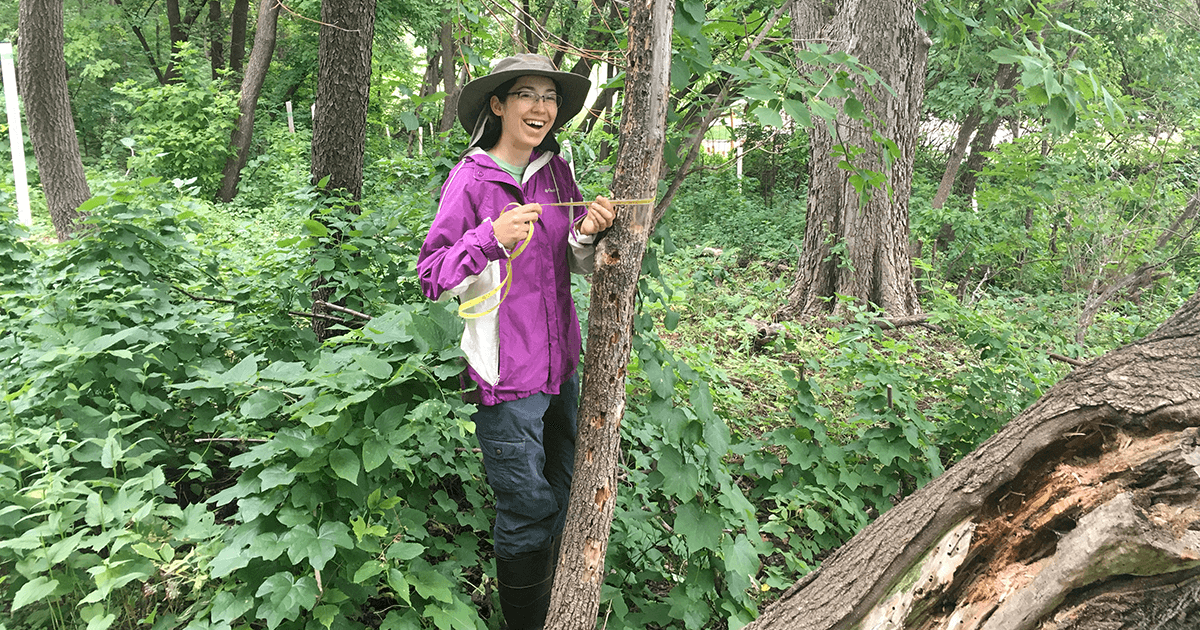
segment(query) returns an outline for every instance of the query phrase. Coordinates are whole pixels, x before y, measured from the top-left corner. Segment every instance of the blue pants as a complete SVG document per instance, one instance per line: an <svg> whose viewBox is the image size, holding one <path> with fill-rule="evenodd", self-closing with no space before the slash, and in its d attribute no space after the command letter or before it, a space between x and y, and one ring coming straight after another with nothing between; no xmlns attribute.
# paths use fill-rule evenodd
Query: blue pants
<svg viewBox="0 0 1200 630"><path fill-rule="evenodd" d="M563 384L558 395L538 394L492 406L480 406L472 418L476 425L476 435L481 448L488 482L494 493L497 513L493 532L495 553L500 558L515 559L524 554L545 549L564 527L574 465L579 388L578 377L574 376Z"/></svg>

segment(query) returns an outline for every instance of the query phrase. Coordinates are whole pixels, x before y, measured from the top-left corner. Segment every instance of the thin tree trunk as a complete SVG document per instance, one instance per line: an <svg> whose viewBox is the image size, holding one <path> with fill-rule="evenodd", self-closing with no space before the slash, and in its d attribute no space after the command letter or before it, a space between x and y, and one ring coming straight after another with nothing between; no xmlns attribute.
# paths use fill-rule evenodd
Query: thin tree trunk
<svg viewBox="0 0 1200 630"><path fill-rule="evenodd" d="M24 104L30 139L33 145L39 176L43 186L49 212L57 237L61 241L68 239L79 229L82 216L76 209L91 196L82 162L70 105L64 51L64 29L63 2L59 0L24 0L19 4L18 27L18 58L19 90Z"/></svg>
<svg viewBox="0 0 1200 630"><path fill-rule="evenodd" d="M952 192L957 175L973 136L983 118L983 110L981 104L976 104L971 110L961 126L955 145L948 160L943 176L931 204L934 209L942 208ZM1009 92L1015 84L1017 77L1017 67L1012 64L1006 64L999 67L995 81L995 93L1001 101L1006 100Z"/></svg>
<svg viewBox="0 0 1200 630"><path fill-rule="evenodd" d="M461 89L456 80L457 74L455 65L456 43L454 36L452 22L448 21L443 23L440 32L439 41L441 48L441 74L445 95L442 117L439 126L439 131L444 132L452 129L457 119L457 105Z"/></svg>
<svg viewBox="0 0 1200 630"><path fill-rule="evenodd" d="M261 0L258 12L254 42L239 97L239 117L231 138L231 144L234 151L225 164L222 182L217 197L219 201L227 203L233 199L236 194L241 171L246 163L253 134L256 107L267 73L276 43L277 24L280 7L278 0Z"/></svg>
<svg viewBox="0 0 1200 630"><path fill-rule="evenodd" d="M899 630L1092 630L1192 628L1200 612L1200 476L1200 295L1199 291L1151 336L1079 367L967 457L873 522L782 595L747 630L843 630L854 627Z"/></svg>
<svg viewBox="0 0 1200 630"><path fill-rule="evenodd" d="M625 406L625 372L631 350L636 288L643 255L652 230L653 205L619 206L616 223L597 247L581 399L574 480L570 497L566 527L546 627L561 630L592 630L596 625L600 594L605 574L605 558L614 510L620 437L619 427ZM659 175L668 101L673 3L669 0L642 0L629 3L629 42L625 108L621 128L621 143L611 190L619 198L654 196Z"/></svg>
<svg viewBox="0 0 1200 630"><path fill-rule="evenodd" d="M249 0L234 0L233 8L230 15L231 27L231 36L229 58L229 69L236 74L241 72L245 52L249 5Z"/></svg>
<svg viewBox="0 0 1200 630"><path fill-rule="evenodd" d="M211 76L214 81L218 79L220 70L224 69L224 26L222 18L221 0L209 0L209 11L208 18Z"/></svg>
<svg viewBox="0 0 1200 630"><path fill-rule="evenodd" d="M894 141L899 153L889 166L880 147L863 123L840 114L832 127L818 123L812 130L807 220L799 272L788 297L788 302L775 316L782 319L841 316L841 295L877 306L893 317L920 313L909 254L908 196L911 190L917 128L924 88L923 81L929 39L915 22L915 6L911 0L894 0L872 3L849 0L838 2L831 23L811 23L828 15L831 3L820 0L795 0L791 1L793 37L799 47L806 41L821 37L853 45L848 52L877 71L885 82L896 89L896 95L877 91L878 99L861 98L869 119L877 121L875 131ZM858 147L866 151L854 158L855 167L884 174L887 190L873 187L864 191L866 198L854 187L853 173L844 169L839 147Z"/></svg>

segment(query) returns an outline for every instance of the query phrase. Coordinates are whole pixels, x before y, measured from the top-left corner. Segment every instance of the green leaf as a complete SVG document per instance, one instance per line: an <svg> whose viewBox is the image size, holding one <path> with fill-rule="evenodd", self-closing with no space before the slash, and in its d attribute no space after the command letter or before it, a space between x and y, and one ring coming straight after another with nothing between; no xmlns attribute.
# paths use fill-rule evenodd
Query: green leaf
<svg viewBox="0 0 1200 630"><path fill-rule="evenodd" d="M421 562L425 566L408 573L410 583L420 595L427 598L449 603L453 601L452 591L453 583L447 578L427 563Z"/></svg>
<svg viewBox="0 0 1200 630"><path fill-rule="evenodd" d="M279 572L266 579L254 595L265 599L256 612L257 617L267 620L268 628L275 629L284 619L293 620L298 618L302 610L310 609L315 605L318 591L314 578L306 575L297 580L288 572Z"/></svg>
<svg viewBox="0 0 1200 630"><path fill-rule="evenodd" d="M388 547L386 554L386 559L405 561L419 557L425 552L426 547L418 543L406 542L394 543Z"/></svg>
<svg viewBox="0 0 1200 630"><path fill-rule="evenodd" d="M364 354L354 355L354 361L365 371L371 376L378 379L387 379L391 377L393 372L392 367L390 363L375 356Z"/></svg>
<svg viewBox="0 0 1200 630"><path fill-rule="evenodd" d="M370 472L386 461L391 447L389 444L375 437L371 437L364 440L362 451L362 463L365 471Z"/></svg>
<svg viewBox="0 0 1200 630"><path fill-rule="evenodd" d="M803 102L792 99L783 99L783 105L784 111L798 124L805 128L811 128L812 124L810 111Z"/></svg>
<svg viewBox="0 0 1200 630"><path fill-rule="evenodd" d="M227 624L241 617L253 607L254 600L247 589L243 589L236 595L229 591L221 591L214 598L211 610L211 617L214 622L222 622Z"/></svg>
<svg viewBox="0 0 1200 630"><path fill-rule="evenodd" d="M257 355L250 355L241 360L240 362L221 376L221 381L226 384L251 384L257 374Z"/></svg>
<svg viewBox="0 0 1200 630"><path fill-rule="evenodd" d="M290 485L295 478L295 474L288 470L287 466L280 464L276 464L264 469L259 475L261 486L261 490L265 491L273 487Z"/></svg>
<svg viewBox="0 0 1200 630"><path fill-rule="evenodd" d="M337 449L330 454L329 459L329 464L337 475L351 483L357 486L359 473L361 469L358 458L353 451L346 449Z"/></svg>
<svg viewBox="0 0 1200 630"><path fill-rule="evenodd" d="M677 509L674 526L675 532L681 536L690 553L694 554L706 549L712 551L718 551L722 535L723 523L717 516L706 512L694 502L681 504Z"/></svg>
<svg viewBox="0 0 1200 630"><path fill-rule="evenodd" d="M387 564L374 559L371 559L364 562L355 573L352 580L355 584L361 584L381 573L387 568Z"/></svg>
<svg viewBox="0 0 1200 630"><path fill-rule="evenodd" d="M352 548L354 544L346 524L338 522L324 522L318 531L314 531L312 527L305 525L294 527L280 538L280 543L286 546L289 559L295 564L306 559L315 570L322 570L328 561L335 556L337 547Z"/></svg>
<svg viewBox="0 0 1200 630"><path fill-rule="evenodd" d="M446 606L431 604L424 609L424 616L432 620L434 628L450 628L461 629L478 627L479 615L475 609L456 598Z"/></svg>
<svg viewBox="0 0 1200 630"><path fill-rule="evenodd" d="M329 233L327 227L318 221L311 219L307 219L302 222L303 227L312 235L319 237L326 237Z"/></svg>
<svg viewBox="0 0 1200 630"><path fill-rule="evenodd" d="M658 464L658 471L664 476L663 491L668 494L685 501L692 499L700 489L699 471L693 464L685 462L681 454L674 447L666 447L660 453Z"/></svg>
<svg viewBox="0 0 1200 630"><path fill-rule="evenodd" d="M784 121L779 111L764 106L760 106L752 112L763 126L784 127Z"/></svg>
<svg viewBox="0 0 1200 630"><path fill-rule="evenodd" d="M844 103L844 110L847 116L851 118L860 120L864 118L864 111L862 103L858 100L852 97L848 97Z"/></svg>
<svg viewBox="0 0 1200 630"><path fill-rule="evenodd" d="M752 586L751 577L756 575L760 567L759 557L756 551L745 534L738 534L735 540L727 540L722 546L722 552L725 562L726 575L730 585L731 590L737 592L744 591Z"/></svg>
<svg viewBox="0 0 1200 630"><path fill-rule="evenodd" d="M16 593L13 598L10 610L13 612L27 605L41 600L50 595L58 586L58 579L50 579L44 576L39 576L21 586Z"/></svg>
<svg viewBox="0 0 1200 630"><path fill-rule="evenodd" d="M258 390L249 396L238 409L244 418L254 420L266 418L288 402L286 396L280 392L265 390Z"/></svg>

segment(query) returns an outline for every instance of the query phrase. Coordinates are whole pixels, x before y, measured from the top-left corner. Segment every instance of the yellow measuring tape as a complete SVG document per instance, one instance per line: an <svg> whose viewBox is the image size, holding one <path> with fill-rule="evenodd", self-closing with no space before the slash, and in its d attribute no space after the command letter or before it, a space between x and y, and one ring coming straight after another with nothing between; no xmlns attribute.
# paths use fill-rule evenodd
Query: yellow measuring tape
<svg viewBox="0 0 1200 630"><path fill-rule="evenodd" d="M482 317L496 310L505 300L512 285L512 261L523 252L533 237L534 223L530 223L530 231L528 237L507 257L505 276L502 282L486 294L476 297L461 304L458 310L459 316L465 319L473 319ZM476 307L498 294L503 290L503 294L495 305L485 311L473 312L468 312L469 309ZM613 205L644 205L654 203L654 197L644 199L632 200L610 200ZM566 202L540 203L541 206L588 206L590 202ZM513 202L506 206L502 214L520 205ZM588 215L584 214L576 222L582 221Z"/></svg>

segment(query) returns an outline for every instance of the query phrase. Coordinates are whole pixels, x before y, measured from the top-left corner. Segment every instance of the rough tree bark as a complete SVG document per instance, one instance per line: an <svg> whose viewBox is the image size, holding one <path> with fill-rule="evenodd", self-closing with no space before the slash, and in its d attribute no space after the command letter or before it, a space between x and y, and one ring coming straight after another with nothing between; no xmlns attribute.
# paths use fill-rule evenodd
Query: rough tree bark
<svg viewBox="0 0 1200 630"><path fill-rule="evenodd" d="M597 247L591 293L591 307L583 374L574 480L569 502L567 522L546 627L561 630L591 630L595 628L605 570L604 564L614 510L620 440L619 429L625 406L625 373L631 350L636 288L643 255L654 226L651 222L653 204L619 207L614 225ZM665 135L674 2L670 0L635 0L629 4L626 103L621 125L621 139L611 191L615 198L643 198L655 195Z"/></svg>
<svg viewBox="0 0 1200 630"><path fill-rule="evenodd" d="M246 164L253 133L256 106L264 83L276 43L277 24L280 7L278 0L262 0L259 7L254 42L239 96L239 116L231 138L231 143L234 153L228 159L224 167L222 183L217 194L218 201L229 203L236 195L241 171Z"/></svg>
<svg viewBox="0 0 1200 630"><path fill-rule="evenodd" d="M1177 630L1196 628L1200 613L1200 298L1199 291L1151 336L1081 366L967 457L875 521L826 559L822 566L785 592L748 630L823 630L861 628L900 630L1107 630L1151 628Z"/></svg>
<svg viewBox="0 0 1200 630"><path fill-rule="evenodd" d="M325 0L322 4L319 44L318 81L313 124L311 175L314 184L328 176L327 191L341 190L354 201L361 198L366 137L367 110L370 84L372 49L376 5L375 0ZM334 288L322 280L317 282L313 289L314 313L319 315L329 314L320 304L327 301ZM314 331L320 339L327 335L327 320L316 316L311 323Z"/></svg>
<svg viewBox="0 0 1200 630"><path fill-rule="evenodd" d="M64 27L63 4L62 0L24 0L19 4L18 27L18 83L25 110L28 131L34 150L40 180L43 186L49 212L57 237L61 241L68 239L79 228L82 217L77 208L91 196L83 166L70 105L64 51Z"/></svg>
<svg viewBox="0 0 1200 630"><path fill-rule="evenodd" d="M443 84L445 95L443 103L443 114L439 124L439 131L444 133L452 129L457 119L457 105L461 91L461 87L456 80L457 74L455 59L457 51L457 42L454 36L454 22L446 21L441 26L439 33L439 42L441 53L441 79Z"/></svg>
<svg viewBox="0 0 1200 630"><path fill-rule="evenodd" d="M211 77L214 81L220 78L220 72L224 67L224 27L221 4L221 0L209 0L208 29L210 51L209 55L211 71Z"/></svg>
<svg viewBox="0 0 1200 630"><path fill-rule="evenodd" d="M799 50L812 40L822 40L855 56L897 91L895 95L881 88L860 99L869 120L875 120L874 130L895 143L897 152L889 167L885 161L886 149L872 138L872 128L841 113L833 125L816 124L812 132L807 220L798 274L785 305L775 316L782 319L840 315L841 300L831 299L840 294L874 304L894 317L919 313L909 254L908 205L929 38L916 23L913 0L866 2L862 0L790 0L793 37ZM855 166L884 174L887 190L872 187L865 202L852 185L851 172L843 169L839 145L865 150L854 158Z"/></svg>
<svg viewBox="0 0 1200 630"><path fill-rule="evenodd" d="M249 0L234 0L233 6L230 17L231 29L231 35L229 57L229 68L234 74L242 72L242 65L245 54L245 49L249 7Z"/></svg>

